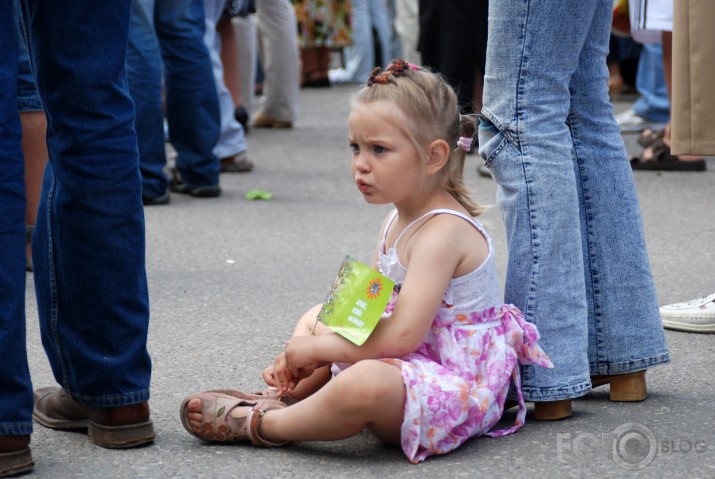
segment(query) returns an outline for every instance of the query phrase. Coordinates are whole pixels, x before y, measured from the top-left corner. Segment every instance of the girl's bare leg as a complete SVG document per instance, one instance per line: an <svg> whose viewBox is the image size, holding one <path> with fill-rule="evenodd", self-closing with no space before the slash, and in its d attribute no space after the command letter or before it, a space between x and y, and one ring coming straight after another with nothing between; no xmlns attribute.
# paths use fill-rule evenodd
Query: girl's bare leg
<svg viewBox="0 0 715 479"><path fill-rule="evenodd" d="M260 423L258 434L264 439L272 442L326 440L342 439L356 435L366 428L384 442L390 444L399 444L401 426L404 414L405 390L401 370L393 365L377 360L363 360L351 366L332 379L329 367L319 368L308 378L301 381L295 389L288 392L291 397L300 401L284 409L266 411ZM303 315L296 325L293 336L330 333L330 329L315 320L322 305L316 305ZM196 432L200 431L202 426L201 400L197 398L188 403L189 421ZM231 414L237 417L247 414L248 408L241 407L233 410Z"/></svg>
<svg viewBox="0 0 715 479"><path fill-rule="evenodd" d="M399 444L401 427L404 413L405 390L400 369L384 362L375 360L366 360L355 364L338 375L317 392L304 400L288 408L266 412L260 424L258 433L264 439L275 442L290 441L335 440L353 436L367 428L380 439L389 444Z"/></svg>
<svg viewBox="0 0 715 479"><path fill-rule="evenodd" d="M224 82L231 95L235 107L238 107L241 103L240 74L239 64L239 50L235 33L229 17L223 16L219 19L216 29L219 34L221 45L220 55L224 69Z"/></svg>
<svg viewBox="0 0 715 479"><path fill-rule="evenodd" d="M341 373L314 394L287 408L267 411L263 416L259 425L258 434L262 439L273 442L294 441L321 441L342 439L356 435L367 428L386 444L400 444L400 433L404 412L405 390L400 369L394 366L378 360L365 360L355 364ZM201 399L195 398L188 403L189 421L195 431L201 431L202 426ZM248 413L248 407L238 407L231 412L234 417L242 417Z"/></svg>

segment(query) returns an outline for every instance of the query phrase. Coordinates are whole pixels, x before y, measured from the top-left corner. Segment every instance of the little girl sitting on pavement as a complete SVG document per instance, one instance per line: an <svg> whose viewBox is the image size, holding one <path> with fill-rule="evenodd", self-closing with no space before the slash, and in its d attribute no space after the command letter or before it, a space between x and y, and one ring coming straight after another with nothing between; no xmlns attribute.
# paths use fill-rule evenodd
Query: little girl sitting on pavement
<svg viewBox="0 0 715 479"><path fill-rule="evenodd" d="M303 314L284 350L262 374L270 388L262 393L251 394L233 390L216 390L190 395L181 403L181 421L189 433L206 441L249 442L262 446L277 446L292 441L325 441L352 437L366 428L387 444L400 445L410 461L417 463L431 455L448 453L474 435L503 436L523 427L526 410L520 387L519 363L554 367L537 343L538 332L514 306L502 304L492 240L475 217L481 209L470 197L462 179L465 151L469 150L475 123L469 118L460 116L454 92L439 75L397 59L383 72L376 68L367 84L353 97L348 121L353 177L367 204L393 204L395 208L383 222L373 266L401 286L393 302L365 343L357 346L316 320L321 304ZM491 430L501 417L511 381L519 397L515 426L502 430Z"/></svg>

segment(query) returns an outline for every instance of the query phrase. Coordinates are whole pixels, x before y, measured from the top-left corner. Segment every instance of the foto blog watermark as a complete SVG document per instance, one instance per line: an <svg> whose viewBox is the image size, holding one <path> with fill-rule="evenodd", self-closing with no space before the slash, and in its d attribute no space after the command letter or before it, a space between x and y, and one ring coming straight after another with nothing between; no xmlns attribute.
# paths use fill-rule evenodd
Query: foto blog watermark
<svg viewBox="0 0 715 479"><path fill-rule="evenodd" d="M625 470L634 471L644 469L650 465L658 454L701 454L707 451L709 444L705 440L693 438L663 439L658 439L652 431L647 426L637 423L626 423L616 427L612 432L598 433L583 432L573 433L557 433L557 459L562 462L569 462L590 463L607 459L612 461Z"/></svg>

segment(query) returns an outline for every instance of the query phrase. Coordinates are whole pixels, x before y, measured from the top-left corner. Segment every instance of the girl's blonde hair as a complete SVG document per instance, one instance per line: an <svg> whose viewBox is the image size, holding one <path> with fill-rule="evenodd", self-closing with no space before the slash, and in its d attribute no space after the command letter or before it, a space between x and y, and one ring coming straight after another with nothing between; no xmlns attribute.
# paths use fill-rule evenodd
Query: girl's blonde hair
<svg viewBox="0 0 715 479"><path fill-rule="evenodd" d="M388 102L397 106L409 121L409 125L397 125L423 155L428 144L441 138L452 148L441 178L443 188L448 192L473 216L478 216L484 208L472 199L463 181L463 170L466 152L456 144L460 137L473 138L475 131L475 121L473 117L460 114L456 94L441 76L424 68L410 64L401 59L395 59L382 73L379 67L374 69L367 84L352 97L351 106L379 102Z"/></svg>

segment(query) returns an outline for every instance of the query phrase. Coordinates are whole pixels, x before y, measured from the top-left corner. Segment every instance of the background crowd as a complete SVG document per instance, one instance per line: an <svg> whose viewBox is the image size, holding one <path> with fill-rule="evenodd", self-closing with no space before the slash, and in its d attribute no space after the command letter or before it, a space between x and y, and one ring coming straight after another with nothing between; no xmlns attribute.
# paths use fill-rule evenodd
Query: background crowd
<svg viewBox="0 0 715 479"><path fill-rule="evenodd" d="M220 175L252 172L248 137L252 128L273 128L278 142L280 130L300 126L299 97L301 88L327 88L337 83L365 83L372 69L398 56L441 73L456 90L462 113L481 113L491 71L487 55L494 1L374 0L135 0L95 6L72 0L59 6L41 0L4 1L0 15L1 88L0 193L2 252L0 259L0 403L4 412L0 422L0 476L32 468L29 446L33 402L24 344L25 271L33 271L45 347L56 379L64 388L42 388L43 413L49 426L58 414L98 431L92 440L103 447L130 447L152 441L153 433L148 407L151 362L145 345L150 314L144 258L145 244L143 207L169 205L172 193L206 199L221 196ZM629 29L615 26L607 35L610 46L606 89L612 96L637 95L632 108L614 118L621 133L636 134L644 152L628 160L633 170L705 172L704 155L713 155L713 139L698 129L707 108L690 108L688 92L698 91L705 100L713 97L698 78L713 78L712 59L688 46L708 30L689 23L709 14L685 15L683 8L709 8L699 4L687 7L652 1L648 23L641 2L632 0L627 10ZM665 328L696 332L715 332L715 299L715 295L659 308ZM102 431L119 428L123 437L102 436ZM479 172L504 182L495 171L484 167ZM92 298L77 303L65 298ZM84 56L72 53L81 45ZM712 38L697 40L712 45ZM618 14L624 2L616 2Z"/></svg>

